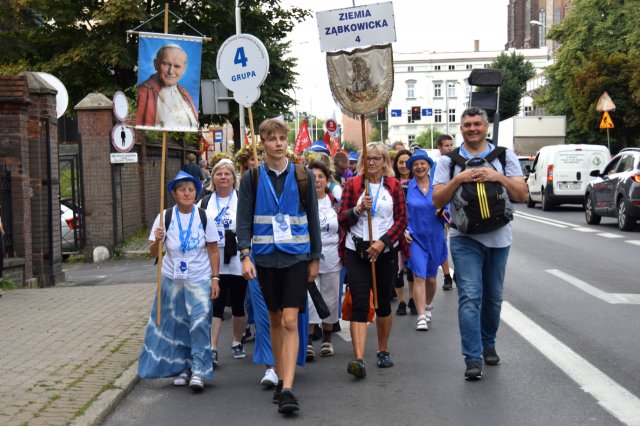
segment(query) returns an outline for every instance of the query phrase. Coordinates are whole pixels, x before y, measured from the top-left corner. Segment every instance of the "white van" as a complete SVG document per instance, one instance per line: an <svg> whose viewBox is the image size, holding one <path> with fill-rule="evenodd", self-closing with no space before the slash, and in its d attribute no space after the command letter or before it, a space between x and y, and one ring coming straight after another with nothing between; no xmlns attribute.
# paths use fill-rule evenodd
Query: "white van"
<svg viewBox="0 0 640 426"><path fill-rule="evenodd" d="M527 182L529 197L528 195L527 207L534 207L537 202L541 203L542 210L550 210L554 205L567 204L583 204L585 191L588 183L595 178L589 175L592 170L602 169L610 160L611 156L606 146L579 144L575 144L543 146L536 155Z"/></svg>

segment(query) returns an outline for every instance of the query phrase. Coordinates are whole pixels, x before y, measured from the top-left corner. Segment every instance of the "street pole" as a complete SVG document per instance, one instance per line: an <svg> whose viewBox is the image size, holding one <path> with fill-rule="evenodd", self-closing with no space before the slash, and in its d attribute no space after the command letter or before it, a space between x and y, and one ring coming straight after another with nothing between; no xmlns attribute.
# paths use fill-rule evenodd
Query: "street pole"
<svg viewBox="0 0 640 426"><path fill-rule="evenodd" d="M239 119L240 141L240 146L242 147L244 143L246 133L245 126L245 110L242 104L238 104L239 108ZM241 0L236 0L235 14L235 18L236 34L241 34L241 25L240 12L239 1Z"/></svg>

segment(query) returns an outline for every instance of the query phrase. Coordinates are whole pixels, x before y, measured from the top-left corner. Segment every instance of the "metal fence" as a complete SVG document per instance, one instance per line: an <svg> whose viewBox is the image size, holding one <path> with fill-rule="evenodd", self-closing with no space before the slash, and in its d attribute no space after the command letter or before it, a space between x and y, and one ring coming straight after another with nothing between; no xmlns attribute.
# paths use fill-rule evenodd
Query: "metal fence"
<svg viewBox="0 0 640 426"><path fill-rule="evenodd" d="M11 177L10 172L6 166L0 163L0 214L4 231L4 256L9 257L13 257L14 255L13 232L11 186Z"/></svg>

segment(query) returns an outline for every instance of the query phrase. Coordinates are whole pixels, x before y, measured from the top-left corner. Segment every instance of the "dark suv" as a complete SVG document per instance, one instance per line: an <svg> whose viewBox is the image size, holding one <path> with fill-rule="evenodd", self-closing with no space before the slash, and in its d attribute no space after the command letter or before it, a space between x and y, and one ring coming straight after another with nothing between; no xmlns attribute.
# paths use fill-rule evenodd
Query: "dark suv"
<svg viewBox="0 0 640 426"><path fill-rule="evenodd" d="M599 224L602 216L617 217L619 230L628 231L633 229L636 222L640 217L640 148L625 148L616 155L607 165L601 174L599 170L595 170L590 174L596 178L589 183L586 190L584 203L586 223L591 224Z"/></svg>

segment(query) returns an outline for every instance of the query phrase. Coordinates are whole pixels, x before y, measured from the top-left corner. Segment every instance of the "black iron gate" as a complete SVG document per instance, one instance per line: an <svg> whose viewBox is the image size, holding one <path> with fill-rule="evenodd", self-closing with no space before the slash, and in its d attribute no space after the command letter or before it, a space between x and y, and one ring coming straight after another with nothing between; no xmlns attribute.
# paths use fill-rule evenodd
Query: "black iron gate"
<svg viewBox="0 0 640 426"><path fill-rule="evenodd" d="M61 218L60 222L62 239L62 253L79 252L84 246L85 236L84 215L82 195L82 182L80 158L77 145L60 145L59 165L60 187L60 214Z"/></svg>
<svg viewBox="0 0 640 426"><path fill-rule="evenodd" d="M4 164L0 164L0 216L4 232L3 245L5 250L0 250L0 256L13 257L14 255L13 238L13 230L11 192L11 176L10 171Z"/></svg>

